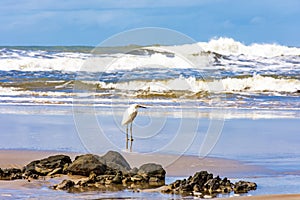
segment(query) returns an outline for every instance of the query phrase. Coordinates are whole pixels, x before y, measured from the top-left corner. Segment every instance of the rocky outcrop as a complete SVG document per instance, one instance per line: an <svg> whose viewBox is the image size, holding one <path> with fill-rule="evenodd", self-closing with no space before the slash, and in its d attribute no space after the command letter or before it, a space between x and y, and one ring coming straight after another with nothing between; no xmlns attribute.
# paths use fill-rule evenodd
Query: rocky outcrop
<svg viewBox="0 0 300 200"><path fill-rule="evenodd" d="M114 190L117 188L118 190L139 188L140 189L150 188L157 187L161 186L165 184L165 176L166 172L161 165L153 163L144 164L138 169L136 168L130 169L130 167L126 160L120 155L116 155L116 152L111 152L102 157L98 157L90 154L82 156L80 158L76 158L74 162L69 166L68 170L70 173L70 168L73 168L73 164L77 164L79 162L81 167L85 162L89 163L88 160L93 160L95 165L88 167L90 165L85 165L86 174L82 174L82 170L78 170L72 172L77 174L84 175L87 176L76 181L72 185L68 180L64 180L60 183L52 187L56 189L74 191L81 191L93 189L109 189ZM101 174L97 167L96 170L93 170L98 164L106 166L105 170L101 167ZM102 163L110 163L106 165Z"/></svg>
<svg viewBox="0 0 300 200"><path fill-rule="evenodd" d="M154 177L158 177L164 179L165 177L166 172L161 165L153 163L147 163L149 164L145 164L140 167L137 173L143 176Z"/></svg>
<svg viewBox="0 0 300 200"><path fill-rule="evenodd" d="M143 165L138 169L137 174L144 178L149 184L155 186L155 185L160 186L158 185L163 185L165 181L165 176L166 172L161 165L153 163L149 163Z"/></svg>
<svg viewBox="0 0 300 200"><path fill-rule="evenodd" d="M121 171L125 173L131 170L130 166L123 156L117 152L113 151L109 151L103 156L102 157L97 155L89 154L78 156L77 156L72 164L67 168L67 172L74 175L78 175L89 176L92 172L96 174L97 175L112 174L116 174L116 172Z"/></svg>
<svg viewBox="0 0 300 200"><path fill-rule="evenodd" d="M21 169L13 168L7 169L3 169L3 171L0 167L0 180L10 180L21 179L22 177L22 171Z"/></svg>
<svg viewBox="0 0 300 200"><path fill-rule="evenodd" d="M57 174L66 174L66 169L71 162L72 162L69 156L63 155L54 155L56 156L51 156L47 158L30 162L29 164L23 167L23 169L12 168L8 169L0 169L0 180L6 180L23 179L27 179L31 178L36 179L40 176L51 176Z"/></svg>
<svg viewBox="0 0 300 200"><path fill-rule="evenodd" d="M226 177L222 179L219 176L215 177L210 173L206 171L202 171L194 174L194 176L190 176L188 179L178 180L164 187L160 192L167 193L187 195L192 195L197 196L203 198L208 196L211 197L215 197L221 193L229 193L233 191L236 193L246 193L251 190L256 190L256 184L251 182L240 181L234 184L229 181Z"/></svg>
<svg viewBox="0 0 300 200"><path fill-rule="evenodd" d="M142 165L138 168L131 168L122 155L114 151L109 151L103 156L88 154L77 156L73 162L71 160L69 156L63 155L59 155L51 156L47 158L31 162L22 169L13 168L7 169L0 169L0 180L29 179L37 179L40 177L66 175L81 175L79 176L70 176L58 184L52 186L53 189L60 190L66 190L72 192L77 192L93 190L112 190L110 191L129 189L129 190L155 188L162 186L161 192L166 193L202 197L200 198L215 197L221 193L228 193L233 192L238 194L245 193L258 187L254 182L240 181L233 183L227 178L221 178L205 171L198 172L186 179L181 180L177 180L169 185L165 185L165 178L166 172L161 165L154 163L147 163Z"/></svg>
<svg viewBox="0 0 300 200"><path fill-rule="evenodd" d="M87 154L85 155L77 156L75 159L72 164L70 164L66 170L66 171L70 173L70 174L77 175L89 176L91 172L95 173L96 175L100 175L104 174L107 168L107 167L104 163L99 156L91 154Z"/></svg>
<svg viewBox="0 0 300 200"><path fill-rule="evenodd" d="M256 190L257 188L257 184L253 182L243 181L239 181L235 183L234 186L234 192L238 194L242 193L246 193L251 190Z"/></svg>
<svg viewBox="0 0 300 200"><path fill-rule="evenodd" d="M114 151L110 151L105 154L105 155L101 157L101 160L110 168L124 172L126 172L130 170L131 168L127 161L125 159L120 153Z"/></svg>
<svg viewBox="0 0 300 200"><path fill-rule="evenodd" d="M24 167L23 171L24 171L25 176L37 175L42 176L49 176L57 174L64 174L66 173L66 169L71 162L72 164L72 162L69 156L63 155L54 155L56 156L51 156L47 158L40 160L33 161Z"/></svg>
<svg viewBox="0 0 300 200"><path fill-rule="evenodd" d="M74 186L75 185L74 181L70 180L63 180L61 183L56 186L56 189L63 190L68 190Z"/></svg>

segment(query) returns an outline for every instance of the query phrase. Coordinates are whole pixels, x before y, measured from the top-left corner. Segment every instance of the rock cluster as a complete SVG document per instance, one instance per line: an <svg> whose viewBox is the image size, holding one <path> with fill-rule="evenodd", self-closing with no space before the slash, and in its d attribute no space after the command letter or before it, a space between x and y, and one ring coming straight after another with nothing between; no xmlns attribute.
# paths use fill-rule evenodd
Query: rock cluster
<svg viewBox="0 0 300 200"><path fill-rule="evenodd" d="M76 190L99 189L108 189L112 190L116 189L135 188L148 188L161 186L165 184L165 171L162 166L154 163L150 163L142 165L139 169L135 168L131 169L130 166L124 158L120 154L116 152L111 151L101 157L96 155L88 154L76 157L74 161L70 164L66 170L67 173L71 175L81 175L85 177L75 180L64 180L60 183L53 186L54 189L67 190L73 191Z"/></svg>
<svg viewBox="0 0 300 200"><path fill-rule="evenodd" d="M83 190L91 188L100 188L112 189L116 188L120 189L131 188L148 188L161 186L165 184L165 171L161 165L153 163L144 164L139 168L134 168L132 169L122 155L114 151L109 151L103 156L88 154L77 156L73 162L71 160L69 156L63 155L59 155L51 156L45 159L32 161L22 169L10 168L12 169L0 169L0 180L29 179L37 179L40 177L48 176L52 177L56 175L78 175L82 178L64 180L60 183L53 186L54 189L67 190Z"/></svg>
<svg viewBox="0 0 300 200"><path fill-rule="evenodd" d="M209 196L214 197L221 193L229 193L233 191L236 193L246 193L251 190L255 190L257 186L256 183L241 181L237 182L234 184L228 179L226 177L222 179L219 176L215 177L210 173L206 171L201 171L194 174L194 176L190 176L188 179L178 180L164 187L160 192L167 193L198 196L203 198L208 195Z"/></svg>
<svg viewBox="0 0 300 200"><path fill-rule="evenodd" d="M33 161L31 162L22 169L13 168L7 169L0 169L0 180L6 180L25 179L37 179L41 176L52 176L56 174L65 174L67 173L67 169L70 163L72 163L72 162L69 156L63 155L54 155L56 156L51 156L47 158L40 160Z"/></svg>
<svg viewBox="0 0 300 200"><path fill-rule="evenodd" d="M72 162L69 156L63 155L54 155L56 156L51 156L47 158L40 160L33 161L24 167L23 172L24 170L24 172L23 176L36 178L39 176L51 176L57 174L66 174L68 166Z"/></svg>
<svg viewBox="0 0 300 200"><path fill-rule="evenodd" d="M3 171L0 167L0 180L10 180L21 179L22 177L22 171L21 169L13 168L7 169L3 169Z"/></svg>
<svg viewBox="0 0 300 200"><path fill-rule="evenodd" d="M47 176L52 177L63 175L67 175L68 179L63 180L61 183L52 186L53 189L62 190L67 190L71 192L94 190L109 190L111 191L127 189L139 189L163 187L158 189L158 191L171 194L191 195L201 197L209 196L214 197L221 193L246 193L251 190L255 190L257 186L254 182L239 181L234 184L226 178L215 177L206 171L200 171L191 176L187 179L177 180L169 185L165 185L165 176L166 172L161 165L153 163L148 163L143 165L138 168L131 168L122 155L114 151L110 151L103 156L88 154L77 156L73 162L68 155L55 155L44 159L33 161L21 169L14 168L6 169L0 169L0 180L28 179L26 180L36 179Z"/></svg>
<svg viewBox="0 0 300 200"><path fill-rule="evenodd" d="M257 186L257 184L253 182L243 181L239 181L235 183L233 189L235 193L246 193L251 190L256 190Z"/></svg>

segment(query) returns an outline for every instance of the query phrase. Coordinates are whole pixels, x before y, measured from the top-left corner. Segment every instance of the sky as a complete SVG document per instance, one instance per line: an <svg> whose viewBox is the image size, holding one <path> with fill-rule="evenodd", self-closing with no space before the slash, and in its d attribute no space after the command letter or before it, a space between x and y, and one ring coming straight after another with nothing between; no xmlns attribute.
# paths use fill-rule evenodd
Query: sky
<svg viewBox="0 0 300 200"><path fill-rule="evenodd" d="M245 44L260 43L275 43L283 45L300 47L300 0L183 0L94 0L0 0L0 46L10 45L78 45L95 46L110 37L121 32L137 28L150 27L158 27L171 29L182 33L200 42L206 42L213 38L224 37L232 38Z"/></svg>

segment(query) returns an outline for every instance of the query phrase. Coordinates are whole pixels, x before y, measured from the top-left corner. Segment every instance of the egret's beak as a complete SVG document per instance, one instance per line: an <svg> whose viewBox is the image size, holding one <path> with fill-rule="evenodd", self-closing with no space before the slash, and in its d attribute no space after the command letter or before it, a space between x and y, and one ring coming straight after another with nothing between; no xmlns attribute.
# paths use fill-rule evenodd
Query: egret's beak
<svg viewBox="0 0 300 200"><path fill-rule="evenodd" d="M141 108L147 108L147 107L139 105L138 107Z"/></svg>

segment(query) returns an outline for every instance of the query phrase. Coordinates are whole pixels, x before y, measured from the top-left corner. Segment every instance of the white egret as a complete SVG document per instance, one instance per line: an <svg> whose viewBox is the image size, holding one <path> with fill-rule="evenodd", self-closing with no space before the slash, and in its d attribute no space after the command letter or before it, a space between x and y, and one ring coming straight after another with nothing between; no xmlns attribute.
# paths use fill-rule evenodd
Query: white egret
<svg viewBox="0 0 300 200"><path fill-rule="evenodd" d="M127 126L126 129L126 138L128 142L128 126L130 123L130 128L131 136L130 140L133 141L132 132L132 123L137 115L138 111L138 108L147 108L138 104L133 104L128 107L130 108L127 108L123 115L122 124L122 125L126 125Z"/></svg>

